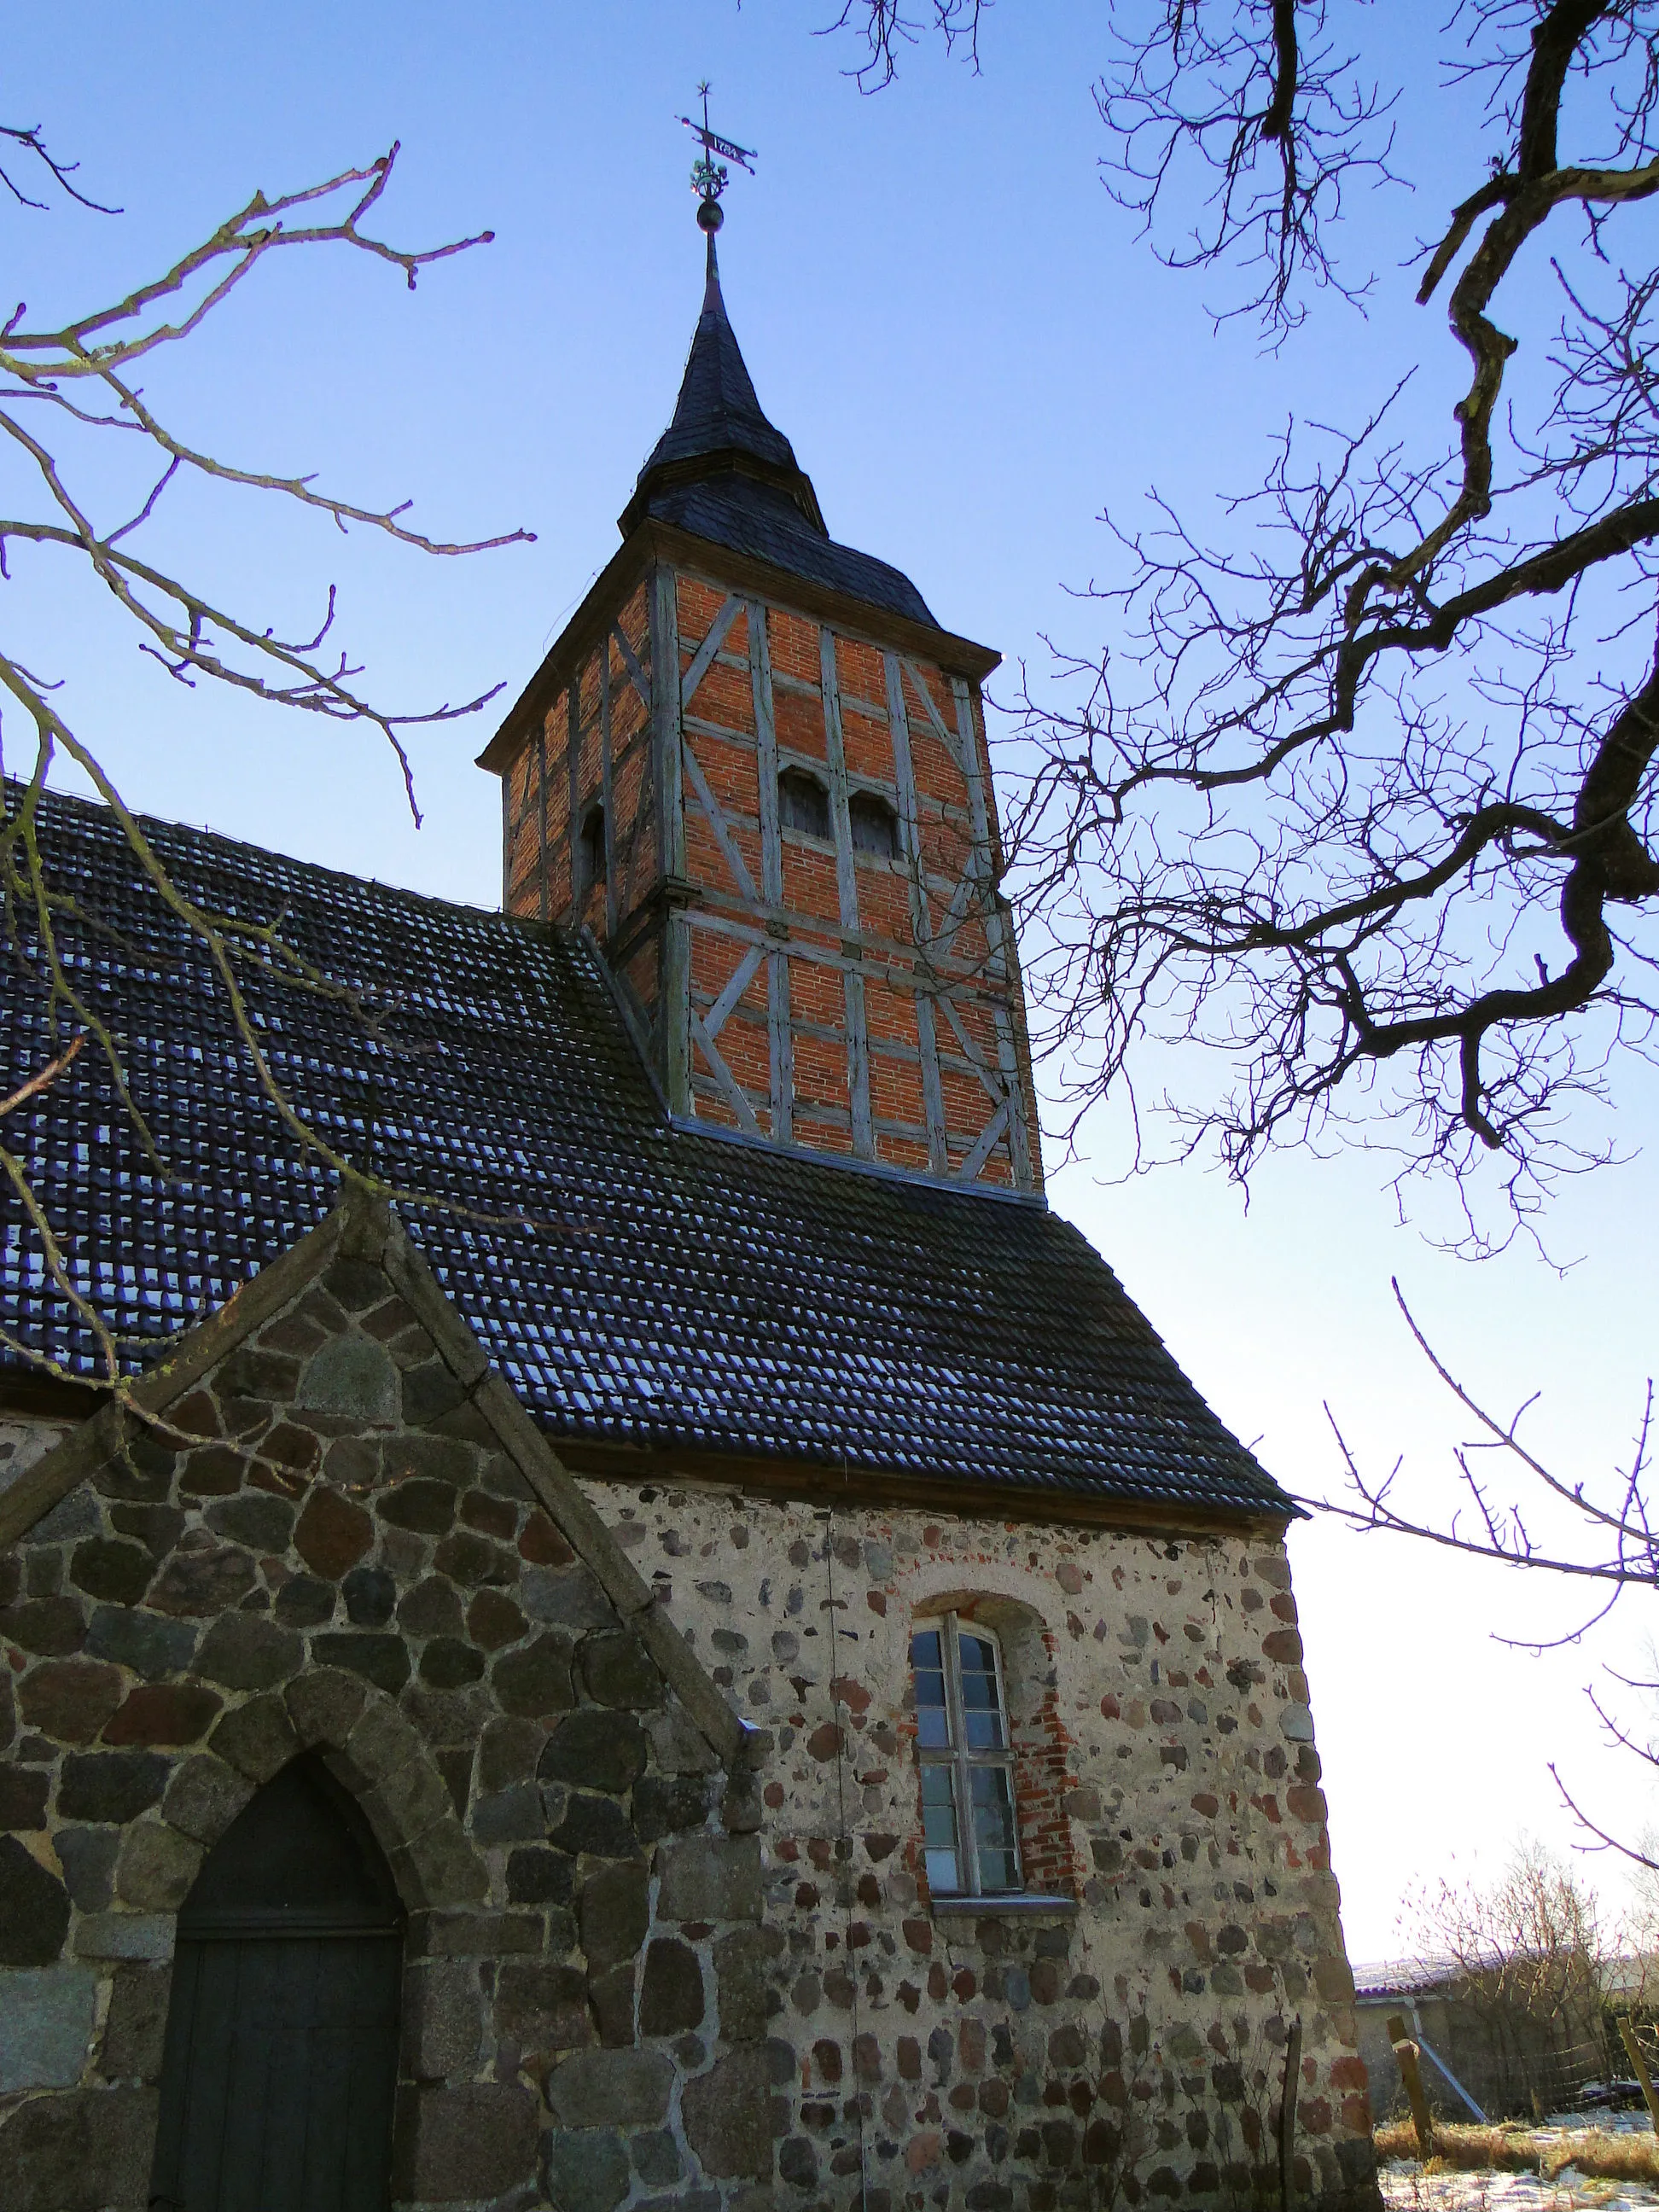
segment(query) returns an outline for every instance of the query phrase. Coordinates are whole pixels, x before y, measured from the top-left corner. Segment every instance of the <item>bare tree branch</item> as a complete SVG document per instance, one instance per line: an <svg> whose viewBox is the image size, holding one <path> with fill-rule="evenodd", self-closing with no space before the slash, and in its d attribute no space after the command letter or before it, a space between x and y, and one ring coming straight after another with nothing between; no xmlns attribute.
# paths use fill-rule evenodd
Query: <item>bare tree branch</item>
<svg viewBox="0 0 1659 2212"><path fill-rule="evenodd" d="M850 72L865 92L882 89L891 84L896 76L899 48L916 45L930 28L940 35L948 53L963 46L975 74L980 67L979 33L982 18L993 0L926 0L920 13L913 13L903 0L843 0L838 15L816 34L826 37L855 26L866 49L866 59Z"/></svg>
<svg viewBox="0 0 1659 2212"><path fill-rule="evenodd" d="M26 127L0 125L0 140L9 143L39 162L66 195L88 210L112 215L121 213L119 209L109 207L82 192L71 179L79 171L79 162L58 161L46 145L40 125ZM49 204L33 198L22 190L4 164L0 162L0 182L20 204L43 211Z"/></svg>
<svg viewBox="0 0 1659 2212"><path fill-rule="evenodd" d="M84 1036L76 1036L63 1051L0 1102L0 1120L46 1091L73 1062L85 1042Z"/></svg>
<svg viewBox="0 0 1659 2212"><path fill-rule="evenodd" d="M0 518L0 575L17 556L49 556L96 586L129 624L140 650L186 685L205 678L269 703L374 729L392 747L416 823L420 819L404 731L474 713L500 686L465 702L406 713L385 707L356 681L363 672L330 643L337 607L333 586L314 635L291 641L189 577L156 566L133 549L181 471L225 486L276 495L328 518L341 531L366 526L431 556L455 556L530 540L523 530L458 544L419 532L407 523L408 502L380 511L317 489L314 479L252 469L210 454L170 428L131 374L140 360L189 337L270 253L286 247L343 245L400 269L412 289L421 269L486 240L490 233L419 251L393 245L362 228L392 177L397 147L373 163L271 199L260 192L167 271L114 302L56 325L26 326L21 304L0 332L0 435L33 474L40 511ZM0 787L0 923L24 986L44 1006L51 1056L0 1106L0 1120L70 1081L106 1081L161 1178L170 1170L128 1081L117 1008L92 994L82 961L65 951L103 930L75 888L55 881L36 832L40 804L56 763L70 762L112 811L134 860L165 908L202 948L260 1088L301 1152L340 1176L385 1192L386 1187L304 1116L279 1079L246 1000L249 980L279 981L348 1007L373 1039L378 1019L351 986L331 978L285 939L280 917L262 922L210 912L181 890L94 750L52 702L55 689L0 641L0 687L21 711L33 736L33 759L20 780ZM37 1247L46 1282L72 1310L96 1354L97 1380L123 1397L139 1357L155 1351L121 1340L78 1279L65 1242L36 1194L27 1141L0 1149L0 1186ZM155 453L158 474L137 510L106 524L74 481L71 449L57 447L47 434L61 420L91 436L107 430L140 438ZM33 133L0 131L43 161L71 198L82 198ZM5 1349L64 1379L79 1379L29 1344L4 1336ZM399 1190L400 1199L434 1203L425 1194Z"/></svg>
<svg viewBox="0 0 1659 2212"><path fill-rule="evenodd" d="M1653 1464L1655 1385L1649 1380L1628 1464L1599 1484L1559 1475L1521 1437L1521 1423L1537 1401L1536 1393L1506 1419L1489 1411L1434 1347L1412 1313L1396 1280L1393 1293L1412 1336L1437 1376L1477 1425L1477 1437L1453 1450L1457 1475L1450 1502L1431 1514L1405 1510L1394 1501L1401 1462L1381 1479L1367 1475L1328 1405L1325 1408L1346 1474L1348 1496L1304 1501L1365 1532L1401 1534L1455 1553L1577 1583L1597 1584L1607 1593L1596 1607L1562 1635L1498 1639L1534 1653L1579 1644L1607 1620L1630 1589L1659 1593L1659 1534L1648 1491ZM1553 1523L1552 1541L1536 1541L1521 1503L1475 1468L1475 1453L1493 1455L1493 1463L1540 1492ZM1659 1769L1659 1753L1613 1716L1592 1686L1586 1693L1609 1743ZM1638 1863L1654 1865L1646 1850L1620 1841L1585 1815L1552 1763L1550 1770L1563 1799L1587 1833ZM1656 1686L1615 1677L1626 1688L1650 1694Z"/></svg>
<svg viewBox="0 0 1659 2212"><path fill-rule="evenodd" d="M1583 1479L1570 1480L1556 1474L1522 1438L1521 1422L1536 1401L1536 1394L1506 1420L1487 1410L1435 1349L1419 1324L1395 1280L1391 1285L1397 1305L1418 1347L1439 1379L1482 1431L1477 1441L1455 1449L1457 1505L1435 1520L1405 1512L1392 1502L1400 1462L1382 1480L1365 1475L1328 1403L1325 1409L1344 1464L1353 1500L1307 1500L1364 1531L1400 1534L1504 1565L1609 1584L1613 1593L1608 1607L1565 1639L1576 1641L1632 1585L1659 1592L1659 1538L1645 1488L1652 1470L1654 1384L1649 1380L1628 1468L1617 1471L1601 1496ZM1499 1462L1510 1464L1569 1514L1565 1531L1584 1540L1577 1556L1558 1542L1547 1549L1534 1542L1521 1506L1512 1499L1495 1503L1491 1482L1477 1474L1471 1456L1478 1449L1495 1454Z"/></svg>
<svg viewBox="0 0 1659 2212"><path fill-rule="evenodd" d="M1598 1840L1593 1848L1611 1850L1634 1863L1659 1874L1659 1863L1640 1850L1620 1839L1605 1830L1586 1814L1566 1787L1553 1761L1549 1770L1562 1799L1581 1828Z"/></svg>

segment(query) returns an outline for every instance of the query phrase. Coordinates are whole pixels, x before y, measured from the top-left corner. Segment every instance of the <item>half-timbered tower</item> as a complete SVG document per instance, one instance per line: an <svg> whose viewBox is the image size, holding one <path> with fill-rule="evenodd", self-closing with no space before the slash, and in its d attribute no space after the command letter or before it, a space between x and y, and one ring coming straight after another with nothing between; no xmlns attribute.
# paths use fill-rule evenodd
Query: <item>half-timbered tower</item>
<svg viewBox="0 0 1659 2212"><path fill-rule="evenodd" d="M624 540L482 757L502 776L506 908L594 933L673 1113L774 1142L953 1179L1030 1190L1042 1180L1012 932L998 890L999 848L980 686L999 656L941 628L905 575L830 538L811 479L760 406L724 304L711 233L705 295L672 421L648 458L619 522Z"/></svg>

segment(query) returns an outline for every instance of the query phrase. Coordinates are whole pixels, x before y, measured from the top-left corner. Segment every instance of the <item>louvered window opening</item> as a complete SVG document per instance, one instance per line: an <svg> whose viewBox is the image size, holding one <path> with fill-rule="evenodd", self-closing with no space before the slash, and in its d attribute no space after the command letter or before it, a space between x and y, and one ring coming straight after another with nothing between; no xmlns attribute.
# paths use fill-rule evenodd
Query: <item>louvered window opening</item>
<svg viewBox="0 0 1659 2212"><path fill-rule="evenodd" d="M1014 1771L1000 1650L994 1638L982 1628L965 1626L950 1612L933 1627L915 1633L910 1646L921 1769L925 1863L930 1890L936 1895L992 1895L1018 1892L1021 1883L1015 1805Z"/></svg>
<svg viewBox="0 0 1659 2212"><path fill-rule="evenodd" d="M897 816L884 799L873 794L861 793L854 794L849 801L849 821L852 847L855 852L873 858L896 860L900 854Z"/></svg>
<svg viewBox="0 0 1659 2212"><path fill-rule="evenodd" d="M582 821L580 836L580 898L584 899L589 891L605 885L607 877L605 823L604 810L600 805L589 809Z"/></svg>
<svg viewBox="0 0 1659 2212"><path fill-rule="evenodd" d="M790 769L779 778L779 810L781 826L827 842L832 837L828 791L816 778L802 770Z"/></svg>

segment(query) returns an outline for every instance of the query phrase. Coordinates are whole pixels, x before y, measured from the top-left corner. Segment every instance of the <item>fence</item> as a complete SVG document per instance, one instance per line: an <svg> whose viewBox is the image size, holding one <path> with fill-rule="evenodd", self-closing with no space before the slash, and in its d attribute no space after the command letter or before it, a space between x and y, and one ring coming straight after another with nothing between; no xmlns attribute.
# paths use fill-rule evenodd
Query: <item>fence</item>
<svg viewBox="0 0 1659 2212"><path fill-rule="evenodd" d="M1620 2033L1620 2016L1605 2010L1578 2017L1538 2017L1462 1996L1432 1995L1360 2008L1360 2043L1371 2081L1371 2106L1379 2119L1407 2116L1407 2098L1389 2030L1390 2021L1400 2016L1421 2054L1422 2090L1439 2119L1536 2121L1608 2111L1646 2111L1636 2069ZM1650 2074L1659 2077L1659 2021L1637 2012L1634 2032Z"/></svg>

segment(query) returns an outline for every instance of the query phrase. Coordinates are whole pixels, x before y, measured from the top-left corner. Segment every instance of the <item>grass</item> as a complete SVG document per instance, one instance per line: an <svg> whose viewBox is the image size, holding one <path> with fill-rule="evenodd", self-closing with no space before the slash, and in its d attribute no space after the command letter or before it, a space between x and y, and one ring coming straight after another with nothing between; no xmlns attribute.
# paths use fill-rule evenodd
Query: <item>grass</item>
<svg viewBox="0 0 1659 2212"><path fill-rule="evenodd" d="M1527 2127L1464 2125L1437 2122L1434 2132L1434 2154L1425 2170L1491 2170L1535 2172L1549 2182L1569 2165L1586 2178L1659 2185L1659 2138L1650 2133L1613 2133L1600 2130L1545 2134ZM1375 2139L1378 2157L1415 2160L1419 2154L1415 2132L1409 2120L1391 2120L1376 2127Z"/></svg>

